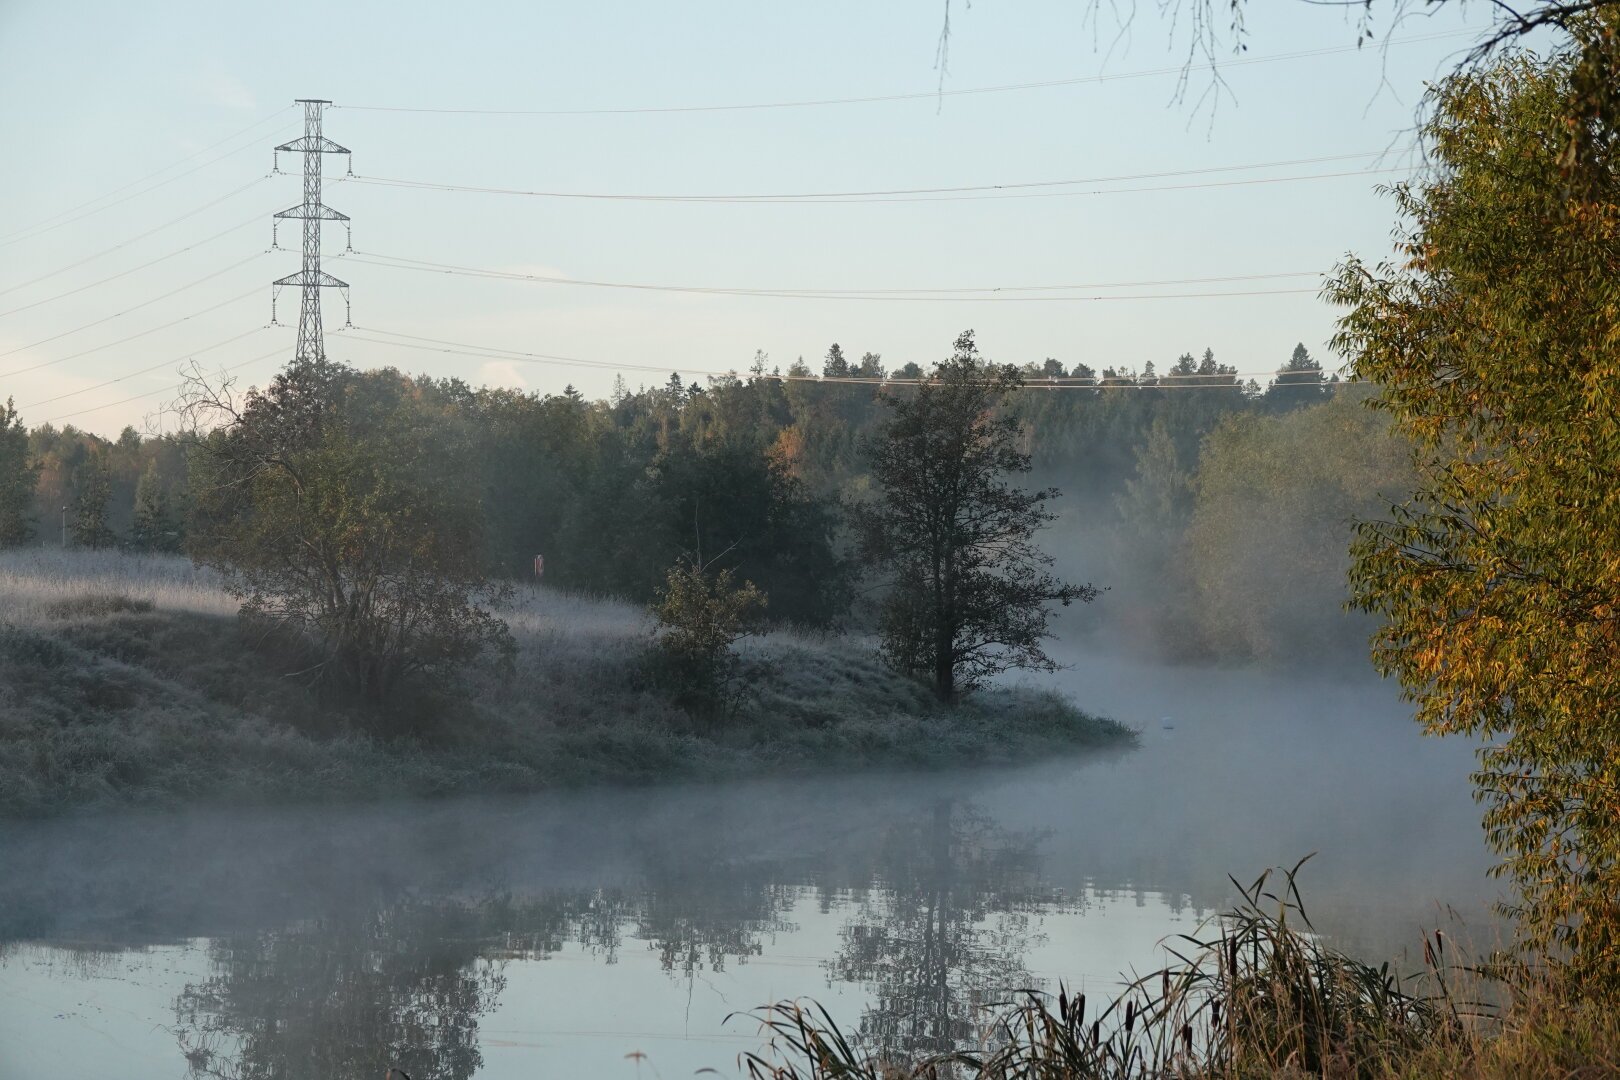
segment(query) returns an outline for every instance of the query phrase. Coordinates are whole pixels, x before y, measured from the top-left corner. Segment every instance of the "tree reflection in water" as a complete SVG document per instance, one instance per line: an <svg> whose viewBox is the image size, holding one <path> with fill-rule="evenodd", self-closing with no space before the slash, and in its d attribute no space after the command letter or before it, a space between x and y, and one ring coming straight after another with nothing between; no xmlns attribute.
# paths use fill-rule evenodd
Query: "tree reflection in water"
<svg viewBox="0 0 1620 1080"><path fill-rule="evenodd" d="M883 1053L909 1056L977 1042L985 1006L1036 983L1023 960L1040 935L1031 915L1065 906L1065 898L1039 881L1041 832L1008 832L967 803L941 799L894 823L857 829L817 852L791 851L774 858L735 859L701 841L641 853L639 882L611 889L529 890L526 896L388 898L363 887L325 896L324 914L277 928L221 935L209 946L213 974L184 988L175 1003L179 1034L193 1077L229 1080L305 1080L310 1077L381 1077L390 1065L432 1080L468 1080L482 1067L478 1021L497 1005L507 962L542 960L569 947L614 965L628 939L644 942L666 973L685 982L763 954L771 936L796 930L791 916L797 905L817 902L823 912L849 908L839 952L824 964L832 979L869 986L873 997L860 1022L861 1034Z"/></svg>
<svg viewBox="0 0 1620 1080"><path fill-rule="evenodd" d="M1065 898L1040 884L1038 847L1044 832L1011 833L996 826L970 805L941 799L927 819L891 826L879 854L877 886L864 892L858 912L842 930L843 948L826 966L834 979L870 984L875 999L863 1014L858 1033L870 1049L889 1059L908 1059L979 1043L987 1016L984 1006L1006 1001L1019 989L1037 987L1040 983L1024 966L1025 953L1043 938L1031 925L1031 913L1063 907Z"/></svg>
<svg viewBox="0 0 1620 1080"><path fill-rule="evenodd" d="M381 1076L390 1065L437 1080L467 1080L483 1065L478 1043L478 1018L491 1009L504 983L500 962L480 955L486 918L475 906L404 902L349 917L321 918L284 929L218 939L211 948L216 975L186 987L174 1005L192 1076L249 1080Z"/></svg>

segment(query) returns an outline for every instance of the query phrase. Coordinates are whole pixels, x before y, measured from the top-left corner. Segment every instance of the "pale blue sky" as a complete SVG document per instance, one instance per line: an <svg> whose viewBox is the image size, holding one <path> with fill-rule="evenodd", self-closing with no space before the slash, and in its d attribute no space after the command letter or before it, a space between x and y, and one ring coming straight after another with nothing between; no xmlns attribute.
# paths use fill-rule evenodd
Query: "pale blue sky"
<svg viewBox="0 0 1620 1080"><path fill-rule="evenodd" d="M1231 97L1214 116L1172 102L1173 75L1052 89L807 108L614 116L497 116L368 111L354 105L560 109L722 104L890 94L932 89L941 2L780 4L741 3L125 4L6 0L0 7L0 124L11 165L0 176L8 235L179 160L308 95L334 99L326 134L352 149L357 174L479 186L617 193L810 192L1011 183L1152 173L1373 152L1406 145L1424 82L1450 66L1468 36L1226 68ZM1393 207L1372 189L1395 173L1237 186L1033 198L825 205L651 203L549 199L330 184L325 201L353 217L357 250L434 262L607 281L795 289L879 289L1103 283L1323 271L1350 249L1378 257L1388 251ZM877 350L891 365L940 359L965 326L994 359L1159 367L1207 346L1244 372L1273 370L1300 339L1321 353L1334 315L1310 293L1100 302L887 302L658 293L430 275L338 259L326 267L351 283L355 322L363 327L663 371L745 369L758 348L784 367L801 354L815 365L835 339L852 355ZM268 253L271 213L302 198L296 174L265 179L273 143L294 137L302 118L290 107L255 131L123 194L178 177L96 214L0 243L0 363L0 397L14 396L29 424L57 418L109 434L152 413L183 356L241 333L249 336L195 355L207 369L236 364L244 383L262 383L293 350L292 328L267 329L272 279L297 270L296 250ZM1084 23L1085 0L983 0L954 8L948 90L1173 67L1183 55L1145 0L1132 36L1115 49ZM536 389L607 393L614 372L421 352L328 334L333 358ZM1255 0L1249 58L1354 44L1356 30L1337 14L1282 0ZM1103 186L1159 186L1342 172L1374 165L1372 158ZM1299 278L1098 291L1144 293L1314 289L1317 278ZM1397 40L1466 26L1450 10L1396 31ZM59 299L50 298L178 251L170 259ZM343 325L342 299L326 295L327 328ZM626 368L628 382L662 382L666 374ZM296 321L296 293L283 292L278 315ZM328 231L328 252L343 250L342 230Z"/></svg>

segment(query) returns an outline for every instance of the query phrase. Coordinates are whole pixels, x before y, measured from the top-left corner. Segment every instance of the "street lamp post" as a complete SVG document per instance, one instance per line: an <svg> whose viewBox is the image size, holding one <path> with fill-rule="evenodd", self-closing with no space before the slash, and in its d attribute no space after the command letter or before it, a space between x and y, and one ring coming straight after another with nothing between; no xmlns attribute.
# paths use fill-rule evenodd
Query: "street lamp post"
<svg viewBox="0 0 1620 1080"><path fill-rule="evenodd" d="M67 546L67 529L66 516L69 508L66 506L62 506L61 543L61 547L65 550Z"/></svg>

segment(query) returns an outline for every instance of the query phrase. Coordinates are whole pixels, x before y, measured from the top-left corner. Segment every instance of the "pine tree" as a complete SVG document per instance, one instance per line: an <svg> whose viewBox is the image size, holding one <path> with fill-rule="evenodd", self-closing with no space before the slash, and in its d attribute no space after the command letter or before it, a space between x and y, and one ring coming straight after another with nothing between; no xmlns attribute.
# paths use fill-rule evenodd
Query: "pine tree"
<svg viewBox="0 0 1620 1080"><path fill-rule="evenodd" d="M0 548L25 543L32 531L29 513L40 466L30 460L27 431L22 425L12 401L8 399L0 409Z"/></svg>
<svg viewBox="0 0 1620 1080"><path fill-rule="evenodd" d="M1297 343L1289 359L1278 371L1277 376L1266 392L1266 400L1277 407L1288 408L1323 401L1327 388L1320 363L1313 358L1303 343Z"/></svg>
<svg viewBox="0 0 1620 1080"><path fill-rule="evenodd" d="M147 552L177 552L180 547L180 533L168 494L163 487L154 463L149 465L137 483L130 540L136 550Z"/></svg>
<svg viewBox="0 0 1620 1080"><path fill-rule="evenodd" d="M824 377L848 377L852 372L839 343L833 343L829 349L825 359L823 373Z"/></svg>
<svg viewBox="0 0 1620 1080"><path fill-rule="evenodd" d="M116 543L116 537L108 523L108 506L111 495L111 481L104 455L98 454L85 460L76 471L71 535L75 546L96 549L110 547Z"/></svg>

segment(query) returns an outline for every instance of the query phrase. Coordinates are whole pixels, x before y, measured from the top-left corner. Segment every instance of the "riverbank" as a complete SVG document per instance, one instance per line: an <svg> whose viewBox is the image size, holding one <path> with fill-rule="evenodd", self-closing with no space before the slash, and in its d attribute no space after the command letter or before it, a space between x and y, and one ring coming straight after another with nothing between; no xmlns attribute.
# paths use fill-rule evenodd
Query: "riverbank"
<svg viewBox="0 0 1620 1080"><path fill-rule="evenodd" d="M1112 721L1086 715L1056 694L996 689L951 709L938 705L924 687L889 673L861 643L776 632L748 641L744 653L746 695L731 717L699 722L684 714L642 671L650 624L633 606L524 587L503 615L518 646L513 674L474 669L446 692L409 701L411 736L382 738L367 732L379 719L363 707L286 675L287 660L245 634L234 614L236 603L208 573L179 558L33 550L0 554L0 815L39 815L81 808L214 802L324 801L752 776L875 767L930 767L1025 760L1083 749L1130 746L1134 733Z"/></svg>

